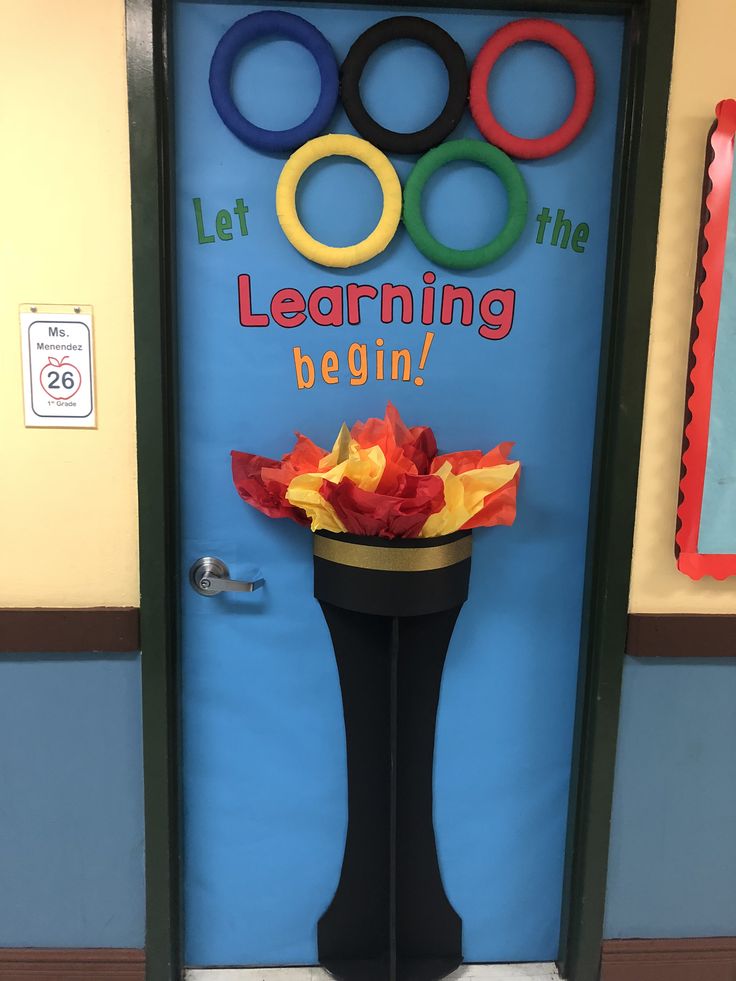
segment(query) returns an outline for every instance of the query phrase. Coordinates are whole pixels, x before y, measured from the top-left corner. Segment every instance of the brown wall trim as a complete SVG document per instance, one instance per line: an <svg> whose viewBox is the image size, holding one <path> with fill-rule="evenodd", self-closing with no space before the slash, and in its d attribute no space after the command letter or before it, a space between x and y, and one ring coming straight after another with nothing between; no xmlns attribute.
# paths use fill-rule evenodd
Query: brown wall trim
<svg viewBox="0 0 736 981"><path fill-rule="evenodd" d="M733 981L736 977L736 937L717 938L608 940L603 942L601 981Z"/></svg>
<svg viewBox="0 0 736 981"><path fill-rule="evenodd" d="M0 609L0 653L82 653L91 652L112 653L137 651L140 647L139 630L139 608L115 608L101 607L84 609Z"/></svg>
<svg viewBox="0 0 736 981"><path fill-rule="evenodd" d="M0 949L0 981L145 981L145 957L143 950L106 948L102 949L7 949Z"/></svg>
<svg viewBox="0 0 736 981"><path fill-rule="evenodd" d="M629 614L626 654L638 657L694 658L699 657L736 657L736 615L694 614Z"/></svg>

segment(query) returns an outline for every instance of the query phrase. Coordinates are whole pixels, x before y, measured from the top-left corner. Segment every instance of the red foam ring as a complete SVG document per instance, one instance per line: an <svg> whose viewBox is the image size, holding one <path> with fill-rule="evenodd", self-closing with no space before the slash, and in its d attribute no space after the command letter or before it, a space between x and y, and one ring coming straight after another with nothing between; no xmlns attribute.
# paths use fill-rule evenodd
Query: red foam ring
<svg viewBox="0 0 736 981"><path fill-rule="evenodd" d="M486 41L473 66L470 84L470 110L476 124L487 141L514 157L525 159L536 159L550 156L559 152L575 140L583 129L591 113L595 97L595 72L586 48L572 33L561 25L542 19L521 19L510 23L501 28ZM563 56L572 70L575 82L575 97L573 107L565 122L555 131L543 137L531 139L516 136L505 129L495 117L489 103L487 89L490 74L501 55L514 45L526 41L534 41L547 44Z"/></svg>

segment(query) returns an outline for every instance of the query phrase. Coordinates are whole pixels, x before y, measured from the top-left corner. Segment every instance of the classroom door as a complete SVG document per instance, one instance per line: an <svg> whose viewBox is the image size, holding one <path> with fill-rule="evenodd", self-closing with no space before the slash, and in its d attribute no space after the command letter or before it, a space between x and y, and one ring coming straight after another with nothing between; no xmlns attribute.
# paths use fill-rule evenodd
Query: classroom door
<svg viewBox="0 0 736 981"><path fill-rule="evenodd" d="M334 895L343 855L347 815L345 740L339 682L329 632L313 595L311 532L290 522L269 520L238 499L229 470L232 448L278 457L291 448L295 429L329 449L342 422L382 415L390 399L408 425L432 425L442 450L489 447L510 439L523 466L515 526L475 532L470 593L452 638L441 689L435 750L434 820L444 888L463 922L463 955L468 962L551 961L557 956L588 514L623 26L617 17L555 16L585 45L596 71L593 113L579 138L553 157L517 162L530 196L527 224L518 242L495 263L471 272L454 272L427 261L401 226L387 251L365 265L342 270L322 268L303 257L286 240L277 221L274 192L287 155L260 153L237 139L212 106L208 77L213 52L226 29L257 6L178 1L174 13L177 323L180 460L185 959L188 966L315 964L317 921ZM287 128L307 116L317 100L320 78L310 54L289 40L270 39L249 47L233 69L233 87L240 110L260 127ZM522 44L503 55L492 75L490 95L501 124L529 138L558 127L572 105L573 81L565 60L544 44ZM408 132L427 124L444 100L448 83L440 60L422 45L396 42L373 55L361 89L368 109L387 127ZM300 185L299 213L315 238L339 246L365 237L381 209L381 191L366 167L342 157L315 165ZM468 248L493 238L505 221L506 197L499 180L476 164L458 162L444 168L426 185L425 212L431 232L453 247ZM414 302L411 317L382 318L380 308L364 303L358 324L281 326L269 314L274 293L288 287L307 297L318 287L351 284L407 285ZM359 33L398 9L315 3L293 9L324 33L340 62ZM459 10L422 12L462 45L469 66L487 38L515 14ZM202 596L189 585L189 568L201 556L219 557L238 581L263 577L266 586L254 592ZM469 317L440 315L441 290L445 284L468 288L473 306ZM409 352L411 374L377 372L377 348ZM417 160L410 156L389 155L403 184ZM481 138L468 112L450 138ZM492 289L504 290L505 310L481 306L480 299ZM339 106L328 132L354 132ZM423 289L435 286L435 311L423 316ZM327 350L337 370L325 377L320 365Z"/></svg>

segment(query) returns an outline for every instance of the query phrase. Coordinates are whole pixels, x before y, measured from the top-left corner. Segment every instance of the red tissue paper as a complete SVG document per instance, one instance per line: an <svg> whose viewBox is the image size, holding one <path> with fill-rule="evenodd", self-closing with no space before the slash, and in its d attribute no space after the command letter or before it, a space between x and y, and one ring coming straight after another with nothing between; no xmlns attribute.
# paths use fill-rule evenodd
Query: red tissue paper
<svg viewBox="0 0 736 981"><path fill-rule="evenodd" d="M343 424L330 453L299 433L294 448L280 460L232 450L232 477L241 499L271 517L287 517L316 531L323 530L386 538L434 537L476 527L514 523L520 463L509 458L513 443L506 442L485 453L473 450L438 455L436 439L431 428L425 426L407 427L394 406L389 403L384 418L356 422L350 430Z"/></svg>

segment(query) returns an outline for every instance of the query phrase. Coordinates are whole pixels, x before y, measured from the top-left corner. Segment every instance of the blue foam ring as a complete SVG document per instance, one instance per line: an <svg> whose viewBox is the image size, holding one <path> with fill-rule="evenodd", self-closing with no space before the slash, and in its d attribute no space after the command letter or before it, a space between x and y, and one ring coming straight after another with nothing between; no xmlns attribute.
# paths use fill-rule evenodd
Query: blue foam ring
<svg viewBox="0 0 736 981"><path fill-rule="evenodd" d="M321 133L327 125L335 109L339 92L339 73L336 58L328 41L318 29L300 16L282 11L263 11L248 15L231 26L221 38L214 52L210 67L209 82L213 103L223 122L240 140L255 149L267 152L290 152ZM313 112L299 125L283 130L269 130L256 126L244 117L233 100L231 89L231 77L235 60L245 45L268 35L286 38L302 45L312 54L318 66L321 82L320 96Z"/></svg>

